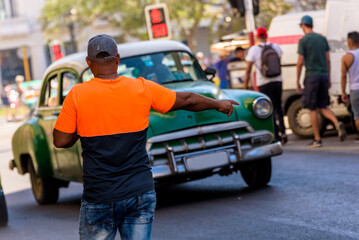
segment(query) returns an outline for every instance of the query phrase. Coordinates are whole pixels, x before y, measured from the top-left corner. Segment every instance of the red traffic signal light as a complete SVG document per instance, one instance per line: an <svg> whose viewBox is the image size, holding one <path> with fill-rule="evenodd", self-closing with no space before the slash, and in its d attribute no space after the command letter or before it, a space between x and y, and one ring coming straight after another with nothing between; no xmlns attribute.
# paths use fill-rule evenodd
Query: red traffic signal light
<svg viewBox="0 0 359 240"><path fill-rule="evenodd" d="M167 10L167 8L165 4L158 4L154 5L146 6L145 10L147 27L150 40L159 39L168 39L171 37L170 34L170 25Z"/></svg>
<svg viewBox="0 0 359 240"><path fill-rule="evenodd" d="M60 59L64 57L61 44L57 41L54 41L50 46L51 57L53 61L59 60Z"/></svg>

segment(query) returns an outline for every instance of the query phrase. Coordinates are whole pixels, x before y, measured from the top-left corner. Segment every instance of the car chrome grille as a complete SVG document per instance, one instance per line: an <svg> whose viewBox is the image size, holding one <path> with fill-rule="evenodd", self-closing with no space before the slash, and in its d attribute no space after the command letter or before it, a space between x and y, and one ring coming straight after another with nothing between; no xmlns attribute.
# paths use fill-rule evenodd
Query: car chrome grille
<svg viewBox="0 0 359 240"><path fill-rule="evenodd" d="M184 157L193 156L197 154L202 154L203 152L225 150L230 150L233 152L236 148L236 153L240 159L242 151L257 146L272 142L274 138L272 133L264 130L256 131L246 122L242 121L237 121L235 122L223 123L197 127L160 135L148 139L146 147L150 158L151 164L154 166L168 163L169 160L171 165L175 167L177 162L181 161Z"/></svg>

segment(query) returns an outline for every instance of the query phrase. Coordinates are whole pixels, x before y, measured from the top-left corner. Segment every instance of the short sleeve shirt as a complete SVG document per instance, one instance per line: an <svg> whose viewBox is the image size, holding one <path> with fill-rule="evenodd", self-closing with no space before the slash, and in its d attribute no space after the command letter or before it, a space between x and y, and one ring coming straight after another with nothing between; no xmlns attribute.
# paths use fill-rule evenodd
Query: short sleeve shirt
<svg viewBox="0 0 359 240"><path fill-rule="evenodd" d="M119 77L114 80L104 80L96 78L84 83L75 85L66 97L62 109L55 125L55 129L67 133L77 132L81 139L83 163L84 197L86 201L97 203L120 201L136 195L153 189L153 179L146 149L147 131L149 124L149 117L151 108L162 113L168 112L174 105L176 98L175 92L151 81L141 78L135 79L124 77Z"/></svg>
<svg viewBox="0 0 359 240"><path fill-rule="evenodd" d="M256 80L257 86L262 86L268 83L275 81L282 81L282 79L281 75L277 76L278 77L269 78L265 77L261 72L261 60L262 50L263 48L259 46L252 46L249 50L247 55L246 57L246 61L251 62L253 62L256 68ZM283 53L279 45L272 43L266 42L265 45L267 45L271 44L272 48L276 51L279 56L280 57L281 57ZM264 42L259 44L260 45L264 46Z"/></svg>
<svg viewBox="0 0 359 240"><path fill-rule="evenodd" d="M323 36L319 34L315 33L308 33L304 37L300 39L298 47L298 53L304 57L304 63L306 71L305 74L306 77L313 76L324 75L328 76L328 67L326 57L325 55L330 49L327 39Z"/></svg>

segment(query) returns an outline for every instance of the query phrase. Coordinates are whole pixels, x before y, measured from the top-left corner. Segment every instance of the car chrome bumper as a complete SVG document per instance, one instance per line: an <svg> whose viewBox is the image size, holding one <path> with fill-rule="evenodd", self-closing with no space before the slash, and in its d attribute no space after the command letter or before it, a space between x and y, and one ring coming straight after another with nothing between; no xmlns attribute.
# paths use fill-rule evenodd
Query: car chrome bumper
<svg viewBox="0 0 359 240"><path fill-rule="evenodd" d="M215 170L219 168L222 168L248 161L252 161L266 158L274 156L279 155L283 152L281 143L279 142L261 146L253 148L249 148L238 151L235 150L237 146L233 145L228 147L218 148L206 151L202 151L192 155L182 155L183 161L176 163L175 168L170 163L169 165L165 164L157 166L152 166L152 174L155 179L159 178L168 177L172 175L183 174L193 172L203 171L208 170ZM216 164L213 160L210 166L206 164L201 165L200 156L211 159L211 156L224 156L218 153L226 153L227 157L224 159L218 159ZM189 168L187 159L191 159L197 160L196 157L200 163L193 166ZM218 154L216 155L211 155L213 154Z"/></svg>

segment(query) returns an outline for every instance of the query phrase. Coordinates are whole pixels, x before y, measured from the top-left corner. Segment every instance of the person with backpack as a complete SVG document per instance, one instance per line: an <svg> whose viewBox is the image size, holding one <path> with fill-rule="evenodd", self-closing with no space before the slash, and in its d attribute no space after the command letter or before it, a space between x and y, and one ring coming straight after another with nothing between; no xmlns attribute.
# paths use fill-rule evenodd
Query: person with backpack
<svg viewBox="0 0 359 240"><path fill-rule="evenodd" d="M259 91L267 95L271 100L273 105L275 134L276 140L281 141L284 145L287 141L287 136L285 133L285 128L283 118L283 113L281 104L282 90L282 82L280 58L282 54L282 51L278 45L267 41L267 30L263 27L258 27L256 35L259 44L251 47L246 58L247 64L244 86L247 89L250 80L250 76L253 65L255 65L256 71L256 81Z"/></svg>
<svg viewBox="0 0 359 240"><path fill-rule="evenodd" d="M319 129L318 114L319 109L322 115L333 123L337 130L340 141L344 141L347 135L346 131L342 122L339 122L335 115L328 107L330 103L329 92L329 88L331 87L330 72L330 56L329 52L330 48L327 40L323 35L313 32L313 21L312 17L306 15L301 18L300 27L306 35L299 40L298 49L297 72L297 93L302 95L302 107L310 110L310 116L314 137L313 141L307 146L310 148L315 148L322 147L322 142ZM300 79L303 65L305 66L304 90L301 89Z"/></svg>

